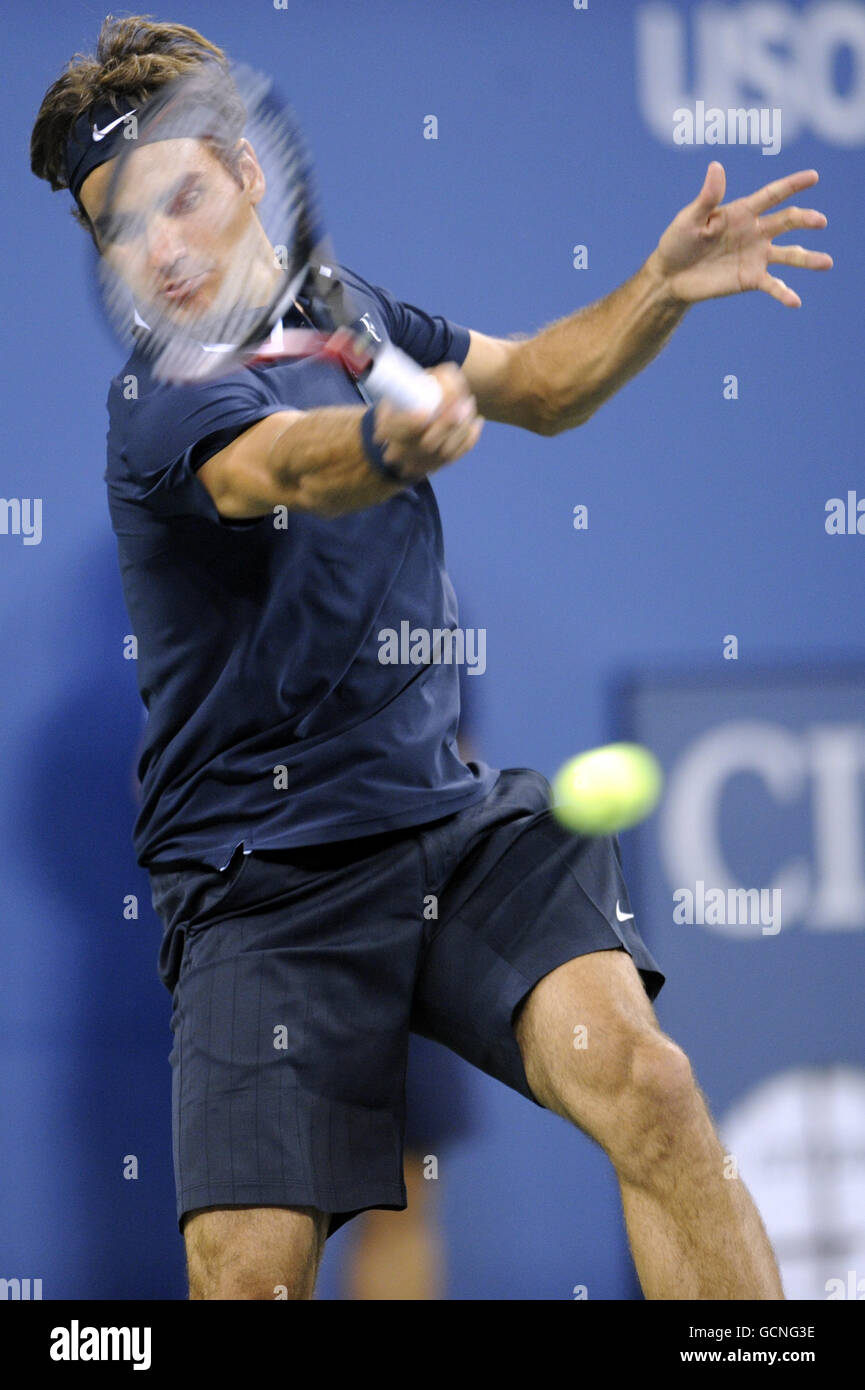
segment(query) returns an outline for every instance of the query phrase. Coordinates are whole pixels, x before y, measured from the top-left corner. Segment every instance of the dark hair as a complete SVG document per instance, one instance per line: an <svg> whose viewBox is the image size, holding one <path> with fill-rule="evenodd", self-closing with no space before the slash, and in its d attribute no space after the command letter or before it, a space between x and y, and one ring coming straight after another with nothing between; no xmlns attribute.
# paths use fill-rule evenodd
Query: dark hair
<svg viewBox="0 0 865 1390"><path fill-rule="evenodd" d="M186 26L153 21L150 16L133 16L121 19L108 15L102 24L95 55L75 54L64 71L46 92L33 127L30 149L32 173L48 182L54 192L68 186L64 156L72 127L78 118L98 101L107 102L119 111L121 97L144 103L161 88L205 64L219 64L225 75L224 98L238 135L243 131L244 109L230 76L226 54L195 30ZM213 142L214 153L235 173L231 152ZM76 205L72 211L78 222L93 233L86 217Z"/></svg>

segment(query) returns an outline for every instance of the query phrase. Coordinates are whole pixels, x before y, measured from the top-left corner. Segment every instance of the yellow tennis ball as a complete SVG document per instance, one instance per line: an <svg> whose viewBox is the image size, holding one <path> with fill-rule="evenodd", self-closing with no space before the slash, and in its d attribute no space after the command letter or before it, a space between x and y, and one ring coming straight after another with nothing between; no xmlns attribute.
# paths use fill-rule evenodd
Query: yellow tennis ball
<svg viewBox="0 0 865 1390"><path fill-rule="evenodd" d="M574 757L561 766L552 783L554 816L567 830L587 835L610 835L631 827L649 815L656 805L663 785L663 774L657 758L645 747L632 743L613 743Z"/></svg>

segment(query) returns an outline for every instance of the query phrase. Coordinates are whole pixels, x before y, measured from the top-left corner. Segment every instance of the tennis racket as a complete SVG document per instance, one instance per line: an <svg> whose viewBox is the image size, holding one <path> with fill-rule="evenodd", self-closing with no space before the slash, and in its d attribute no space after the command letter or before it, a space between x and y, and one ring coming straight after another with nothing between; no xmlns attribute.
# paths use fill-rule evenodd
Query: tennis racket
<svg viewBox="0 0 865 1390"><path fill-rule="evenodd" d="M439 384L396 346L381 339L340 278L331 245L323 225L312 162L294 112L276 95L269 78L248 68L207 63L163 88L128 116L97 221L101 293L112 325L124 341L136 341L158 380L175 383L208 381L237 370L240 365L289 357L318 356L347 368L370 401L387 400L399 408L433 415L442 398ZM293 304L309 326L285 328L282 320Z"/></svg>

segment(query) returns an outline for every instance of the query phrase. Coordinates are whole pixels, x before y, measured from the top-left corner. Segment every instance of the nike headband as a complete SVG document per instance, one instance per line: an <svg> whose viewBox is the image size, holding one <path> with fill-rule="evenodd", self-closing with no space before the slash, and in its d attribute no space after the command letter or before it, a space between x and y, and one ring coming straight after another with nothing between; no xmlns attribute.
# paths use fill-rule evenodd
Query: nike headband
<svg viewBox="0 0 865 1390"><path fill-rule="evenodd" d="M72 127L65 151L65 168L67 184L80 210L87 216L80 199L81 187L91 172L128 148L128 141L141 139L148 142L191 136L202 138L225 126L225 112L214 87L212 72L206 71L197 87L187 84L180 102L176 103L176 91L169 85L148 102L137 103L125 96L118 98L118 105L101 100L79 116ZM194 105L199 120L198 127L190 126L190 104ZM139 132L139 120L146 118L146 132Z"/></svg>
<svg viewBox="0 0 865 1390"><path fill-rule="evenodd" d="M137 107L124 97L119 108L103 100L78 117L71 130L65 153L65 167L67 184L80 209L84 212L79 196L82 185L93 170L116 156L123 146L124 139L135 138L137 128L134 119Z"/></svg>

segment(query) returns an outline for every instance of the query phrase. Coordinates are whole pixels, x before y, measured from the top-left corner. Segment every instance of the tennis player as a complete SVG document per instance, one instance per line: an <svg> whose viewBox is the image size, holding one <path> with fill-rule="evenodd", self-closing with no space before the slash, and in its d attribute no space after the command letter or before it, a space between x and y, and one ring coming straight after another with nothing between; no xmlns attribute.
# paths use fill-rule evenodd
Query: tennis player
<svg viewBox="0 0 865 1390"><path fill-rule="evenodd" d="M369 408L347 372L316 359L253 365L215 382L178 387L155 383L138 351L110 385L107 485L147 722L134 844L165 930L158 968L173 997L173 1128L177 1205L193 1299L311 1299L325 1238L363 1209L406 1207L402 1170L406 1047L410 1030L433 1039L592 1136L614 1165L635 1265L647 1299L783 1299L779 1272L760 1218L742 1180L725 1177L724 1152L686 1054L660 1029L652 1005L664 978L636 929L615 839L571 837L550 818L548 783L538 771L462 761L456 746L458 679L454 664L382 664L378 634L384 629L455 629L458 619L429 475L472 451L485 417L548 437L580 425L657 354L694 302L756 289L793 308L801 300L767 265L828 269L830 256L772 242L778 233L826 226L821 212L777 205L817 182L815 170L798 172L724 206L725 170L713 160L697 198L678 213L638 272L612 294L527 338L495 339L414 307L339 267L369 323L437 377L443 402L431 422L384 404ZM103 252L116 231L99 220L128 112L180 72L224 56L193 29L134 17L104 22L95 58L75 57L45 96L32 135L33 172L74 196L76 215ZM234 165L204 145L197 165L227 211L216 232L194 193L161 210L145 231L151 273L179 309L206 293L207 277L255 222L262 181L253 155ZM315 320L316 304L295 303L285 324ZM574 1048L574 1026L586 1026L588 1046Z"/></svg>

